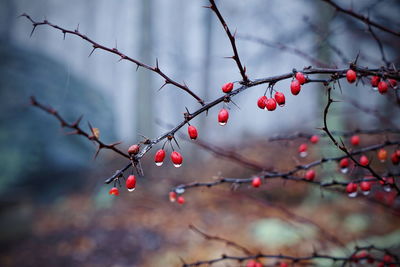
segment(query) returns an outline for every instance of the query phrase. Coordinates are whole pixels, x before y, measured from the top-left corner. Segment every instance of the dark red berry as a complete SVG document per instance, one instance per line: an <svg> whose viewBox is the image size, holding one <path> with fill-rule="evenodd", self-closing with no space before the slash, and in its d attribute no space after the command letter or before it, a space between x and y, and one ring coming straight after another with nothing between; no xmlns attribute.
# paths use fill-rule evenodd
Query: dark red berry
<svg viewBox="0 0 400 267"><path fill-rule="evenodd" d="M171 160L173 163L175 167L180 167L182 165L183 159L183 158L179 152L175 151L174 150L171 154Z"/></svg>
<svg viewBox="0 0 400 267"><path fill-rule="evenodd" d="M198 133L196 127L191 125L188 127L188 131L189 137L193 140L194 140L198 137Z"/></svg>
<svg viewBox="0 0 400 267"><path fill-rule="evenodd" d="M301 144L298 149L299 154L300 153L308 151L307 150L307 144Z"/></svg>
<svg viewBox="0 0 400 267"><path fill-rule="evenodd" d="M266 104L266 106L267 110L272 111L276 109L276 102L274 98L268 98Z"/></svg>
<svg viewBox="0 0 400 267"><path fill-rule="evenodd" d="M291 93L294 95L298 95L301 89L301 85L300 84L297 80L293 80L291 83L290 89L291 87Z"/></svg>
<svg viewBox="0 0 400 267"><path fill-rule="evenodd" d="M353 193L357 191L357 184L352 182L348 183L350 184L347 184L346 188L346 192L349 194Z"/></svg>
<svg viewBox="0 0 400 267"><path fill-rule="evenodd" d="M349 165L349 159L347 158L342 158L344 159L340 160L339 167L343 169L348 167Z"/></svg>
<svg viewBox="0 0 400 267"><path fill-rule="evenodd" d="M274 96L274 97L276 101L279 106L284 106L285 104L285 96L284 94L280 92L276 92Z"/></svg>
<svg viewBox="0 0 400 267"><path fill-rule="evenodd" d="M398 165L400 161L400 157L398 156L396 152L393 152L391 156L391 160L394 165Z"/></svg>
<svg viewBox="0 0 400 267"><path fill-rule="evenodd" d="M119 189L116 187L112 187L109 192L110 195L113 195L118 196L119 194Z"/></svg>
<svg viewBox="0 0 400 267"><path fill-rule="evenodd" d="M228 93L231 92L234 86L235 85L231 82L227 83L222 86L222 90L224 93Z"/></svg>
<svg viewBox="0 0 400 267"><path fill-rule="evenodd" d="M177 193L173 191L172 190L169 194L169 198L170 202L175 202L177 197Z"/></svg>
<svg viewBox="0 0 400 267"><path fill-rule="evenodd" d="M130 146L128 150L128 154L134 155L138 153L140 149L140 146L136 144L135 144L131 146Z"/></svg>
<svg viewBox="0 0 400 267"><path fill-rule="evenodd" d="M357 135L353 135L350 140L351 144L354 146L358 146L360 143L360 137Z"/></svg>
<svg viewBox="0 0 400 267"><path fill-rule="evenodd" d="M166 154L165 151L166 150L160 149L156 152L154 159L157 166L161 166L164 160Z"/></svg>
<svg viewBox="0 0 400 267"><path fill-rule="evenodd" d="M389 85L393 88L397 86L397 81L394 79L389 79Z"/></svg>
<svg viewBox="0 0 400 267"><path fill-rule="evenodd" d="M367 181L362 181L359 185L361 190L364 191L370 191L371 189L371 183Z"/></svg>
<svg viewBox="0 0 400 267"><path fill-rule="evenodd" d="M356 81L357 75L355 71L350 69L349 69L346 74L347 81L350 83L354 83Z"/></svg>
<svg viewBox="0 0 400 267"><path fill-rule="evenodd" d="M378 85L378 90L381 94L385 94L387 92L388 88L388 84L384 81L380 81Z"/></svg>
<svg viewBox="0 0 400 267"><path fill-rule="evenodd" d="M218 120L220 125L225 125L227 122L229 118L229 112L225 109L221 109L218 114Z"/></svg>
<svg viewBox="0 0 400 267"><path fill-rule="evenodd" d="M365 166L367 166L369 163L369 159L364 155L361 156L359 161L360 165Z"/></svg>
<svg viewBox="0 0 400 267"><path fill-rule="evenodd" d="M256 177L254 178L253 178L252 182L252 186L256 188L258 188L261 184L261 179L260 177Z"/></svg>
<svg viewBox="0 0 400 267"><path fill-rule="evenodd" d="M126 186L128 190L134 190L136 185L136 177L133 175L129 175L127 179L126 180Z"/></svg>
<svg viewBox="0 0 400 267"><path fill-rule="evenodd" d="M378 85L380 81L380 77L378 76L372 76L371 79L371 85L374 87L378 87Z"/></svg>
<svg viewBox="0 0 400 267"><path fill-rule="evenodd" d="M313 181L316 175L316 172L313 170L308 170L305 175L305 179L311 181Z"/></svg>
<svg viewBox="0 0 400 267"><path fill-rule="evenodd" d="M267 97L266 96L262 96L258 99L257 104L257 106L261 109L265 109L267 100Z"/></svg>
<svg viewBox="0 0 400 267"><path fill-rule="evenodd" d="M295 76L295 77L300 84L303 85L305 82L306 84L306 78L304 74L300 72L297 72Z"/></svg>
<svg viewBox="0 0 400 267"><path fill-rule="evenodd" d="M181 205L185 203L185 200L183 196L179 196L177 199L177 203L181 204Z"/></svg>
<svg viewBox="0 0 400 267"><path fill-rule="evenodd" d="M311 143L315 144L319 142L319 137L317 135L313 135L312 137L311 135L310 141Z"/></svg>

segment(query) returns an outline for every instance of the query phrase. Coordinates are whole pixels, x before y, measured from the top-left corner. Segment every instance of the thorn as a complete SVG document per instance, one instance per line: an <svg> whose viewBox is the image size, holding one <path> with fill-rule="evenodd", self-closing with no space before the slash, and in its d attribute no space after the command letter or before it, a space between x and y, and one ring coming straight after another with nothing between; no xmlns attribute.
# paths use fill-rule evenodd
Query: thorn
<svg viewBox="0 0 400 267"><path fill-rule="evenodd" d="M167 82L166 82L156 91L159 92L166 84L167 86Z"/></svg>
<svg viewBox="0 0 400 267"><path fill-rule="evenodd" d="M138 70L140 66L141 65L137 64L136 71L138 71Z"/></svg>
<svg viewBox="0 0 400 267"><path fill-rule="evenodd" d="M87 56L90 57L92 55L96 48L94 45L93 48L89 55Z"/></svg>
<svg viewBox="0 0 400 267"><path fill-rule="evenodd" d="M119 142L115 142L107 146L111 147L114 147L118 145L122 144L122 141L117 141Z"/></svg>
<svg viewBox="0 0 400 267"><path fill-rule="evenodd" d="M175 137L173 135L173 140L174 140L178 148L181 149Z"/></svg>
<svg viewBox="0 0 400 267"><path fill-rule="evenodd" d="M156 70L159 70L159 67L158 58L156 58Z"/></svg>
<svg viewBox="0 0 400 267"><path fill-rule="evenodd" d="M63 31L63 40L65 40L66 36L66 31L63 30L62 33Z"/></svg>
<svg viewBox="0 0 400 267"><path fill-rule="evenodd" d="M30 34L30 38L31 38L37 26L38 25L34 24L32 30Z"/></svg>
<svg viewBox="0 0 400 267"><path fill-rule="evenodd" d="M240 107L232 100L229 101L232 103L240 110Z"/></svg>
<svg viewBox="0 0 400 267"><path fill-rule="evenodd" d="M100 144L96 151L94 158L94 161L96 159L99 154L101 149Z"/></svg>
<svg viewBox="0 0 400 267"><path fill-rule="evenodd" d="M80 24L78 22L77 28L75 30L76 33L79 33L79 28Z"/></svg>

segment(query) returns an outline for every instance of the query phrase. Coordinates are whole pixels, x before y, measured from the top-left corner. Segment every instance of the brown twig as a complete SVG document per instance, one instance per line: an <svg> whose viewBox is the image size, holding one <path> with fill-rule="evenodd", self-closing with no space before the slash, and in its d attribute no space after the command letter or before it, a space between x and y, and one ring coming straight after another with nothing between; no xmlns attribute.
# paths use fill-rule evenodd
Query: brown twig
<svg viewBox="0 0 400 267"><path fill-rule="evenodd" d="M232 34L223 17L217 7L214 0L209 0L210 4L209 8L214 11L223 27L230 41L234 55L232 57L235 61L242 77L242 80L243 84L248 84L249 80L246 73L246 68L242 66L237 49L235 40L235 36L233 35Z"/></svg>
<svg viewBox="0 0 400 267"><path fill-rule="evenodd" d="M168 84L171 84L179 88L188 93L193 97L203 106L205 105L204 100L199 97L199 96L189 89L187 85L183 83L179 83L175 81L168 76L160 69L159 64L157 59L156 62L156 66L152 67L131 57L128 56L121 52L116 48L110 48L100 44L91 39L84 34L80 33L78 29L74 30L69 30L61 27L57 25L53 24L46 20L39 22L33 20L29 15L24 13L20 17L25 17L32 23L33 27L31 33L31 37L37 27L42 25L46 25L56 29L60 31L64 34L64 40L67 33L69 34L77 36L91 44L93 48L89 56L97 49L103 50L108 52L119 56L121 60L126 60L136 64L137 68L141 67L156 73L166 80L165 81L161 88Z"/></svg>
<svg viewBox="0 0 400 267"><path fill-rule="evenodd" d="M330 5L336 9L339 12L349 15L366 24L379 29L385 32L389 33L398 37L400 37L400 32L396 31L393 30L377 23L371 20L367 17L357 13L350 9L346 9L340 6L331 0L320 0Z"/></svg>
<svg viewBox="0 0 400 267"><path fill-rule="evenodd" d="M30 101L31 99L31 105L40 109L54 116L60 123L62 128L68 128L74 131L66 134L79 135L86 137L89 140L97 143L98 147L95 156L97 156L101 149L109 149L124 157L130 159L129 155L123 152L115 146L120 145L120 142L110 144L106 144L100 140L95 131L97 131L89 124L89 126L91 133L85 132L79 125L82 117L78 118L74 123L68 123L54 108L44 105L37 101L35 97L31 96Z"/></svg>

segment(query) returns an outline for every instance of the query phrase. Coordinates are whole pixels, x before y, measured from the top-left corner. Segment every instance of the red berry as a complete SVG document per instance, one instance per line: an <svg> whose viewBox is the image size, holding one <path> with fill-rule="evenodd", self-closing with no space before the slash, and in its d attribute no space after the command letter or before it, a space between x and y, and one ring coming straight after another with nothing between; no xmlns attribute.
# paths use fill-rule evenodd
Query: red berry
<svg viewBox="0 0 400 267"><path fill-rule="evenodd" d="M349 69L346 74L347 81L350 83L354 83L356 81L357 75L355 71L350 69Z"/></svg>
<svg viewBox="0 0 400 267"><path fill-rule="evenodd" d="M298 149L298 151L299 153L304 152L308 151L307 150L307 144L301 144Z"/></svg>
<svg viewBox="0 0 400 267"><path fill-rule="evenodd" d="M393 88L397 86L397 81L394 79L389 79L389 85Z"/></svg>
<svg viewBox="0 0 400 267"><path fill-rule="evenodd" d="M270 111L272 111L276 109L276 102L274 98L268 98L266 104L266 108Z"/></svg>
<svg viewBox="0 0 400 267"><path fill-rule="evenodd" d="M400 161L400 157L398 156L396 152L392 152L394 153L391 155L391 160L394 165L398 165Z"/></svg>
<svg viewBox="0 0 400 267"><path fill-rule="evenodd" d="M196 127L191 125L188 127L188 131L189 137L193 140L194 140L198 137L198 133Z"/></svg>
<svg viewBox="0 0 400 267"><path fill-rule="evenodd" d="M135 189L136 183L136 177L133 175L129 175L127 179L126 180L126 186L129 191L133 191Z"/></svg>
<svg viewBox="0 0 400 267"><path fill-rule="evenodd" d="M378 85L378 90L381 94L385 94L387 92L388 88L388 84L384 81L380 81Z"/></svg>
<svg viewBox="0 0 400 267"><path fill-rule="evenodd" d="M262 96L258 99L257 104L260 109L265 109L267 100L267 97L266 96Z"/></svg>
<svg viewBox="0 0 400 267"><path fill-rule="evenodd" d="M227 83L222 86L222 90L224 93L228 93L231 92L234 86L235 85L231 82Z"/></svg>
<svg viewBox="0 0 400 267"><path fill-rule="evenodd" d="M169 194L169 198L170 202L175 202L177 197L177 193L173 191L172 190Z"/></svg>
<svg viewBox="0 0 400 267"><path fill-rule="evenodd" d="M371 79L371 85L374 87L378 87L378 85L380 81L380 77L378 76L372 76Z"/></svg>
<svg viewBox="0 0 400 267"><path fill-rule="evenodd" d="M358 146L360 143L360 137L357 135L353 135L350 140L351 144L354 146Z"/></svg>
<svg viewBox="0 0 400 267"><path fill-rule="evenodd" d="M284 106L285 104L285 96L284 94L280 92L276 92L274 96L274 97L276 101L279 106Z"/></svg>
<svg viewBox="0 0 400 267"><path fill-rule="evenodd" d="M364 155L361 156L359 161L360 165L365 166L366 166L370 163L369 162L368 158Z"/></svg>
<svg viewBox="0 0 400 267"><path fill-rule="evenodd" d="M288 264L285 262L280 262L279 267L288 267Z"/></svg>
<svg viewBox="0 0 400 267"><path fill-rule="evenodd" d="M313 181L316 175L316 172L313 170L308 170L305 175L305 179L311 181Z"/></svg>
<svg viewBox="0 0 400 267"><path fill-rule="evenodd" d="M387 158L388 154L387 156L387 151L384 149L380 149L377 154L378 154L378 159L382 162L384 162Z"/></svg>
<svg viewBox="0 0 400 267"><path fill-rule="evenodd" d="M227 123L229 116L229 112L225 109L221 109L218 114L218 120L220 125L225 125Z"/></svg>
<svg viewBox="0 0 400 267"><path fill-rule="evenodd" d="M183 196L179 196L177 199L177 203L181 204L181 205L185 203L185 200Z"/></svg>
<svg viewBox="0 0 400 267"><path fill-rule="evenodd" d="M370 191L371 189L371 183L367 181L362 181L359 185L361 190L364 191Z"/></svg>
<svg viewBox="0 0 400 267"><path fill-rule="evenodd" d="M118 196L119 194L119 189L116 187L112 187L109 192L110 195L113 195Z"/></svg>
<svg viewBox="0 0 400 267"><path fill-rule="evenodd" d="M135 144L131 146L130 146L128 150L128 154L137 154L139 152L140 146L136 144Z"/></svg>
<svg viewBox="0 0 400 267"><path fill-rule="evenodd" d="M251 260L247 262L246 267L262 267L262 265L258 265L261 263L254 261L256 260Z"/></svg>
<svg viewBox="0 0 400 267"><path fill-rule="evenodd" d="M346 188L346 192L349 194L353 193L357 191L357 184L356 184L352 182L351 182L347 184Z"/></svg>
<svg viewBox="0 0 400 267"><path fill-rule="evenodd" d="M157 166L161 166L163 163L165 156L166 155L165 150L161 149L159 149L156 153L154 159Z"/></svg>
<svg viewBox="0 0 400 267"><path fill-rule="evenodd" d="M256 188L258 188L261 184L261 179L260 177L256 177L254 178L253 178L252 182L252 186Z"/></svg>
<svg viewBox="0 0 400 267"><path fill-rule="evenodd" d="M300 84L297 80L293 80L291 83L290 89L291 87L291 93L294 95L298 95L301 89L301 85Z"/></svg>
<svg viewBox="0 0 400 267"><path fill-rule="evenodd" d="M313 135L312 137L311 135L310 141L311 143L315 144L319 142L319 137L317 135Z"/></svg>
<svg viewBox="0 0 400 267"><path fill-rule="evenodd" d="M174 150L171 154L171 160L173 163L175 167L180 167L182 165L183 159L183 158L179 152L175 151Z"/></svg>
<svg viewBox="0 0 400 267"><path fill-rule="evenodd" d="M347 158L342 158L344 159L340 160L339 167L343 169L343 168L347 168L349 165L349 159Z"/></svg>
<svg viewBox="0 0 400 267"><path fill-rule="evenodd" d="M295 76L295 77L300 84L303 85L305 82L306 84L306 78L303 73L299 72L297 72Z"/></svg>

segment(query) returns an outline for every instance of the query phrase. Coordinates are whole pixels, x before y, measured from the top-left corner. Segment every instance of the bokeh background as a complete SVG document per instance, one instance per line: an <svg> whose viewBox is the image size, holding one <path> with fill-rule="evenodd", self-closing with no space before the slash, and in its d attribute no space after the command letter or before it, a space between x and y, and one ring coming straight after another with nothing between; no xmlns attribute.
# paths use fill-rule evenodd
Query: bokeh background
<svg viewBox="0 0 400 267"><path fill-rule="evenodd" d="M140 178L135 193L123 192L118 198L108 195L109 186L103 184L104 179L127 162L110 151L104 151L94 160L96 146L79 136L67 136L54 118L29 105L29 96L34 95L39 101L51 105L71 122L84 114L83 125L89 122L100 130L101 139L108 143L122 140L121 149L142 140L140 134L154 138L182 120L185 107L192 111L200 106L195 100L178 88L167 86L158 91L164 81L158 76L127 62L118 62L118 58L103 51L96 51L88 58L92 48L80 38L67 35L65 40L60 32L48 27L38 27L30 38L32 24L18 14L27 13L35 20L46 20L69 29L76 29L102 44L119 50L150 65L154 65L157 57L161 69L176 81L183 81L207 102L221 95L220 86L226 82L239 80L240 76L233 61L223 58L232 54L228 39L213 12L203 7L208 1L168 0L122 0L118 1L2 0L0 4L0 161L0 266L179 266L183 260L187 262L217 257L222 253L241 253L218 243L207 241L187 227L192 224L206 232L239 242L255 252L282 253L304 255L316 249L339 254L349 252L345 248L356 244L375 244L399 249L400 241L399 215L395 211L361 198L350 201L343 194L328 192L295 183L272 182L257 190L243 187L233 191L227 186L191 191L185 195L187 202L182 207L168 201L168 193L171 187L192 181L211 180L217 177L250 177L255 171L213 154L184 139L179 140L186 163L178 170L169 163L157 168L152 162L152 151L144 159L145 178ZM346 67L359 54L358 64L373 67L383 66L378 46L365 25L349 17L338 14L323 1L232 0L217 2L231 29L237 32L237 44L242 61L251 79L271 76L310 66ZM318 133L326 100L323 88L315 84L306 85L299 96L289 96L289 80L280 82L274 87L287 95L287 105L272 112L263 112L256 107L256 100L266 91L266 86L254 87L233 99L240 109L231 104L230 122L222 128L216 122L217 107L192 121L198 127L200 139L207 143L233 151L266 166L281 170L325 156L341 155L326 139L314 147L307 159L299 159L295 151L299 141L281 142L267 142L273 135L297 132ZM335 98L343 101L332 108L330 123L335 130L397 128L400 124L394 93L382 96L373 91L367 81L356 86L342 83L342 90L335 90ZM400 29L400 3L396 0L336 1L394 29ZM398 67L400 39L375 30L385 48L386 57ZM347 178L336 172L335 163L318 170L322 179ZM362 146L399 136L362 136ZM395 166L377 164L376 168L396 172Z"/></svg>

